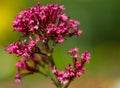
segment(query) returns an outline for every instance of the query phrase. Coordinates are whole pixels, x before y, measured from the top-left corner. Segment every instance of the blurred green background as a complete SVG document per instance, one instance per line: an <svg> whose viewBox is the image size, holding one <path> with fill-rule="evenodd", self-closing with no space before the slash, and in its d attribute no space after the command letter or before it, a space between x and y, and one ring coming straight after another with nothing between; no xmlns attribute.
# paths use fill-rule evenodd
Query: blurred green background
<svg viewBox="0 0 120 88"><path fill-rule="evenodd" d="M78 78L73 82L71 84L69 88L108 88L108 86L111 86L111 88L120 88L120 4L120 0L58 0L40 0L42 6L51 3L57 3L61 5L64 5L66 9L66 14L72 18L81 22L81 27L83 31L83 34L79 37L68 38L63 44L60 44L56 46L54 56L58 67L62 68L66 66L66 64L70 62L69 55L67 55L67 50L71 48L72 47L79 47L81 52L83 52L87 50L91 52L91 58L90 63L86 65L87 70L86 71L80 78ZM15 67L15 62L17 61L17 57L14 55L9 55L6 51L5 53L4 48L12 42L14 42L20 35L21 34L17 32L13 32L12 23L12 22L17 14L22 10L26 9L29 7L36 5L38 0L0 0L0 88L55 88L50 80L41 76L42 75L33 75L23 78L23 79L22 83L18 84L14 84L14 76L16 68Z"/></svg>

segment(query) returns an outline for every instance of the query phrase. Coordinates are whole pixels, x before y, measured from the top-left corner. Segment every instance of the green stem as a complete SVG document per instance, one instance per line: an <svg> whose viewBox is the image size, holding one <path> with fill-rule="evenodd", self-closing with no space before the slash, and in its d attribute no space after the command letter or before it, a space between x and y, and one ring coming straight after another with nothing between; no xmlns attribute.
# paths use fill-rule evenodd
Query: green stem
<svg viewBox="0 0 120 88"><path fill-rule="evenodd" d="M48 77L52 80L55 86L59 88L59 82L56 81L52 76L48 70L47 71Z"/></svg>
<svg viewBox="0 0 120 88"><path fill-rule="evenodd" d="M59 87L59 85L57 81L51 76L48 70L47 69L47 74L44 73L40 71L36 72L46 77L49 77L53 82L56 87L60 88L62 87Z"/></svg>
<svg viewBox="0 0 120 88"><path fill-rule="evenodd" d="M40 71L37 72L46 77L48 77L48 75Z"/></svg>
<svg viewBox="0 0 120 88"><path fill-rule="evenodd" d="M51 50L48 44L48 40L46 43L45 41L45 48L47 53L48 59L50 62L52 67L56 65L55 64L54 62L52 52L53 54L53 50Z"/></svg>
<svg viewBox="0 0 120 88"><path fill-rule="evenodd" d="M55 79L50 76L49 76L51 80L52 80L56 87L58 86L58 84Z"/></svg>

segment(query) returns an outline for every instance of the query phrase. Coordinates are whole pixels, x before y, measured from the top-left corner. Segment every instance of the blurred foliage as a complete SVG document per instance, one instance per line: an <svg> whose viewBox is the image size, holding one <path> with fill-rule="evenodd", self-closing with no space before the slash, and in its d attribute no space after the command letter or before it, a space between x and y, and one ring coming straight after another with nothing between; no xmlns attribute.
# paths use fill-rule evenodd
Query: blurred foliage
<svg viewBox="0 0 120 88"><path fill-rule="evenodd" d="M93 85L101 83L97 80L100 80L99 77L103 80L100 81L104 81L108 79L110 80L114 80L115 78L119 78L120 80L120 72L119 68L120 62L120 24L120 4L119 6L120 1L118 0L11 0L13 1L7 0L0 0L0 85L4 82L8 82L9 84L8 79L11 83L12 82L12 78L14 73L15 73L15 61L17 60L15 56L10 55L6 52L4 51L4 47L11 43L12 42L16 41L16 40L21 34L17 32L13 32L12 23L12 22L17 14L22 10L30 7L37 4L37 1L40 1L42 6L43 5L53 3L63 4L66 8L65 12L72 18L80 21L82 26L78 27L83 30L83 34L79 37L74 37L70 39L68 39L62 44L56 46L54 56L56 58L55 61L56 61L59 68L64 68L64 67L67 63L71 63L70 57L71 56L67 55L67 50L72 47L79 47L81 52L81 53L86 50L89 50L91 53L91 57L92 57L90 62L87 66L87 71L84 73L88 75L84 75L81 79L81 81L79 80L75 83L76 87L75 88L81 87L78 82L82 82L81 84L81 86L87 84L82 84L84 82L87 80L88 84L89 85L89 79L92 80L92 78L95 79ZM39 82L44 83L39 79L41 79L41 75L40 77L31 76L27 78L24 79L27 81L25 85L26 85L30 88L39 88L38 86L34 87L35 83L34 80L38 80L37 84L38 83L40 86ZM83 88L88 88L89 86L83 86ZM92 88L97 88L97 86L93 86ZM32 83L29 87L29 82ZM111 84L112 85L112 81L109 81ZM29 81L29 79L33 80L33 81ZM115 88L120 88L118 87L112 87ZM108 84L102 83L106 85ZM72 85L71 88L73 88ZM98 83L95 82L97 81ZM44 88L46 87L41 87ZM101 87L104 88L106 87Z"/></svg>

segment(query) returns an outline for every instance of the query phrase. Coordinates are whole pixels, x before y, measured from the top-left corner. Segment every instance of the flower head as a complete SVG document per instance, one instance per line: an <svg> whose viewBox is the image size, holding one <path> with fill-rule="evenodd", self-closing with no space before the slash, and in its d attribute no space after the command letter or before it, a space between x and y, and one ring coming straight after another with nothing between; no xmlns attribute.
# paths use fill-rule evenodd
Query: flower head
<svg viewBox="0 0 120 88"><path fill-rule="evenodd" d="M55 41L59 43L62 43L67 36L70 37L74 35L79 35L83 32L77 28L76 28L80 23L78 21L70 19L64 12L62 12L64 9L63 5L51 4L44 6L40 6L40 4L39 2L37 6L34 6L26 10L21 11L18 15L13 22L13 26L15 31L19 31L20 32L24 35L27 36L33 34L39 35L40 38L44 40L51 40Z"/></svg>
<svg viewBox="0 0 120 88"><path fill-rule="evenodd" d="M86 62L88 62L90 58L90 53L87 51L85 52L81 55L78 54L79 50L79 48L70 48L72 49L68 50L68 52L71 56L73 60L73 66L69 64L68 65L65 70L66 71L61 71L59 70L54 66L53 70L52 68L52 73L55 74L58 80L61 84L67 84L68 81L69 83L69 81L74 79L75 77L79 77L80 76L84 73L85 69L85 66L84 66ZM77 60L80 59L81 59L81 61Z"/></svg>
<svg viewBox="0 0 120 88"><path fill-rule="evenodd" d="M32 50L36 48L36 43L38 42L34 41L30 36L29 40L30 40L28 45L26 42L26 40L19 42L15 42L10 44L6 49L10 54L14 53L12 54L17 54L19 56L29 57L32 53L33 52L35 52Z"/></svg>

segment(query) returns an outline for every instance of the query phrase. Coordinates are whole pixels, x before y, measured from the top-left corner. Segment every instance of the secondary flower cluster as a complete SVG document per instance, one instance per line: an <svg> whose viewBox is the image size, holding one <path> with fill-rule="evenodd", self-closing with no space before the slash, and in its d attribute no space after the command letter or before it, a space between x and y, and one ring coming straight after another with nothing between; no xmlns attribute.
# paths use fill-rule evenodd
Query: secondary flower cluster
<svg viewBox="0 0 120 88"><path fill-rule="evenodd" d="M38 63L39 65L38 59L34 56L29 57L31 58L22 58L16 63L17 71L15 77L15 81L17 82L21 82L21 78L24 76L31 74L33 74L35 72L39 72ZM21 74L21 71L25 71L23 70L27 71ZM30 62L33 62L33 64L28 63Z"/></svg>
<svg viewBox="0 0 120 88"><path fill-rule="evenodd" d="M62 5L60 6L56 4L51 4L44 6L40 6L40 3L37 4L39 5L30 8L26 10L20 12L18 16L17 16L13 22L13 26L15 31L19 31L25 35L26 36L30 35L31 34L39 35L40 38L45 41L45 40L47 41L48 40L52 40L56 42L61 43L63 42L65 37L68 36L70 37L74 35L80 35L82 32L82 30L80 30L77 28L75 27L78 26L80 23L78 21L70 19L64 12L61 12L65 9Z"/></svg>
<svg viewBox="0 0 120 88"><path fill-rule="evenodd" d="M57 78L60 83L65 84L69 82L69 81L74 79L76 77L82 76L80 75L85 71L85 67L84 66L86 62L89 62L90 58L90 53L87 51L82 54L81 55L77 54L79 50L78 48L73 48L68 51L68 52L71 56L73 60L73 65L75 66L71 66L70 64L66 67L65 71L61 71L59 70L55 67L53 68L52 73L55 74ZM80 59L81 59L81 61L77 60Z"/></svg>
<svg viewBox="0 0 120 88"><path fill-rule="evenodd" d="M38 49L37 42L39 41L36 40L35 42L32 38L31 36L29 39L30 41L27 45L26 40L17 42L15 42L9 45L10 46L5 49L11 54L13 54L11 53L15 54L19 56L28 57Z"/></svg>

